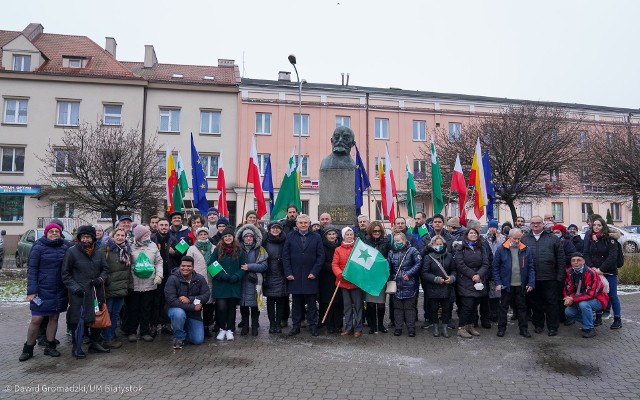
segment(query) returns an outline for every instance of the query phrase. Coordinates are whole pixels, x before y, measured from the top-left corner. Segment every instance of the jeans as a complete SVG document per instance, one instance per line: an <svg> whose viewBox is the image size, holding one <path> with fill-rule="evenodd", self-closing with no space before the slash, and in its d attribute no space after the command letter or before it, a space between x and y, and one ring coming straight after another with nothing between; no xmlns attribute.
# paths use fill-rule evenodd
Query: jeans
<svg viewBox="0 0 640 400"><path fill-rule="evenodd" d="M613 309L613 313L614 317L621 317L621 307L619 298L617 293L618 275L604 275L609 283L609 302L607 306L607 311L611 308Z"/></svg>
<svg viewBox="0 0 640 400"><path fill-rule="evenodd" d="M108 341L114 339L117 325L121 310L124 305L124 296L120 297L116 297L108 298L106 300L107 307L111 321L111 327L102 329L102 333L103 339Z"/></svg>
<svg viewBox="0 0 640 400"><path fill-rule="evenodd" d="M204 339L204 333L203 322L200 320L188 318L186 313L182 308L173 307L168 309L168 315L171 321L172 328L176 339L184 340L186 338L189 342L197 345L203 343Z"/></svg>
<svg viewBox="0 0 640 400"><path fill-rule="evenodd" d="M593 311L602 311L602 304L596 299L591 300L587 300L575 303L565 309L565 314L567 318L574 320L580 318L584 329L593 329Z"/></svg>

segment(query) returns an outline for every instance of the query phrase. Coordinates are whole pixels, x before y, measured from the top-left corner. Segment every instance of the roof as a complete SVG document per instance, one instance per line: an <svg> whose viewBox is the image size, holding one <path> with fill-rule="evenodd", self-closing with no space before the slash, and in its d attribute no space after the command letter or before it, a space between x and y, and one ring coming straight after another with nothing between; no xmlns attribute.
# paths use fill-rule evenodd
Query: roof
<svg viewBox="0 0 640 400"><path fill-rule="evenodd" d="M479 103L520 104L529 104L533 102L552 107L560 107L588 111L625 114L634 113L638 113L638 109L623 108L573 103L568 103L502 98L484 96L460 94L397 89L395 88L381 88L360 86L314 83L306 82L303 87L303 90L319 90L338 93L349 93L355 95L361 95L370 94L394 97L399 97L447 101L461 101ZM246 78L242 78L242 85L249 85L267 88L272 87L285 87L297 91L299 86L297 82L267 80Z"/></svg>
<svg viewBox="0 0 640 400"><path fill-rule="evenodd" d="M40 50L47 60L33 73L38 74L116 78L133 79L140 79L105 50L86 36L65 35L41 33L31 43ZM65 56L77 57L87 59L87 65L83 68L63 68L63 60ZM19 36L22 32L6 31L0 31L0 48Z"/></svg>
<svg viewBox="0 0 640 400"><path fill-rule="evenodd" d="M238 66L228 67L206 66L179 64L164 64L158 63L150 68L145 68L143 62L121 62L125 66L136 75L145 79L151 82L162 82L197 85L222 86L238 86L241 82ZM183 75L180 77L174 77L174 74ZM204 77L213 77L213 79L206 78Z"/></svg>

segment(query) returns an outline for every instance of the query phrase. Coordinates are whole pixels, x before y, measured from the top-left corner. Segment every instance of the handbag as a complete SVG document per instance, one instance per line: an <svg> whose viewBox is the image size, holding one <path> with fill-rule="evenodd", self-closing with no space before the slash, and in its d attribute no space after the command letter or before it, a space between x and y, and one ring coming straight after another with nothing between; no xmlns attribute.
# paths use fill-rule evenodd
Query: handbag
<svg viewBox="0 0 640 400"><path fill-rule="evenodd" d="M95 318L94 322L88 324L90 328L96 328L101 329L108 328L112 325L109 313L107 308L106 301L100 306L98 311L95 311ZM97 293L94 287L94 295L97 302ZM106 299L106 295L104 292L104 285L103 287L103 293Z"/></svg>
<svg viewBox="0 0 640 400"><path fill-rule="evenodd" d="M403 262L408 252L406 252L403 256L399 264L398 269L395 276L393 280L388 281L386 285L385 292L387 294L395 294L397 291L397 284L396 280L400 270Z"/></svg>

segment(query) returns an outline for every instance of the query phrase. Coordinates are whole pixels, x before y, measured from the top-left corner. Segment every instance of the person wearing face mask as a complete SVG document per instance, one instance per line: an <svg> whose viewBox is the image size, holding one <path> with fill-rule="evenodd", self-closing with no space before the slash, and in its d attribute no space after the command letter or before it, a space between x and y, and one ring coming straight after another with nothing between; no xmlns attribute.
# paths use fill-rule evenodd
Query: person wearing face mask
<svg viewBox="0 0 640 400"><path fill-rule="evenodd" d="M417 298L419 286L419 278L422 264L422 260L419 251L409 243L404 233L400 232L396 232L393 236L393 246L387 258L390 266L390 270L391 274L390 279L395 279L397 288L396 292L391 296L394 304L395 322L394 336L402 336L402 327L406 324L409 337L415 337L416 333L415 328L415 323L417 319Z"/></svg>
<svg viewBox="0 0 640 400"><path fill-rule="evenodd" d="M153 311L154 296L158 286L162 282L163 276L163 261L157 246L150 239L151 233L148 227L141 225L137 225L133 230L135 242L132 252L133 266L133 290L128 296L126 300L127 318L123 331L128 335L129 342L136 342L138 327L140 331L140 337L146 342L151 342L154 338L150 333L150 318ZM143 278L136 275L135 270L135 265L139 258L142 262L141 254L145 254L148 259L154 266L154 271L148 278Z"/></svg>
<svg viewBox="0 0 640 400"><path fill-rule="evenodd" d="M497 337L504 337L507 325L507 313L510 305L515 303L514 312L518 317L520 335L527 338L531 337L528 327L525 296L535 288L535 272L532 255L528 247L521 242L523 234L519 228L510 229L509 237L497 251L494 257L492 268L493 279L496 284L496 290L501 294Z"/></svg>
<svg viewBox="0 0 640 400"><path fill-rule="evenodd" d="M430 320L433 324L433 336L437 337L441 335L447 338L449 337L447 325L449 324L451 316L450 309L451 300L454 295L453 285L456 280L456 272L455 265L452 254L447 251L446 241L444 237L437 235L431 239L425 250L422 260L421 276L424 284L424 292L429 301ZM442 324L438 325L438 311L441 307L441 316Z"/></svg>
<svg viewBox="0 0 640 400"><path fill-rule="evenodd" d="M324 261L319 278L319 293L318 297L319 305L319 318L324 317L336 287L336 277L332 269L332 262L336 249L341 246L342 240L339 229L332 225L328 225L324 228L323 235L323 245L325 253ZM327 332L332 334L340 331L342 327L343 307L342 296L336 295L332 306L325 321Z"/></svg>
<svg viewBox="0 0 640 400"><path fill-rule="evenodd" d="M583 249L583 241L579 234L578 227L576 224L571 224L567 227L567 231L569 238L574 245L575 249L579 251Z"/></svg>
<svg viewBox="0 0 640 400"><path fill-rule="evenodd" d="M263 285L264 293L267 298L267 313L270 324L269 333L282 333L281 324L284 314L285 306L288 305L288 297L286 279L284 275L282 257L282 253L286 237L284 233L282 224L278 221L273 221L268 224L268 233L264 241L264 246L268 256L268 269L265 271Z"/></svg>
<svg viewBox="0 0 640 400"><path fill-rule="evenodd" d="M332 268L333 272L336 277L336 284L340 289L343 301L344 321L344 327L341 333L341 337L353 334L356 338L362 336L363 324L363 301L362 290L358 287L344 278L343 273L349 258L351 252L355 243L355 236L351 227L346 227L341 230L343 240L340 246L335 250L332 262Z"/></svg>
<svg viewBox="0 0 640 400"><path fill-rule="evenodd" d="M71 326L72 332L76 330L79 321L82 317L86 326L95 320L94 307L94 300L97 296L98 301L104 303L103 286L108 277L108 266L103 255L96 250L95 242L96 238L95 229L89 225L78 227L76 235L78 242L67 251L62 266L62 280L70 293L69 306L66 317ZM111 351L100 344L100 329L90 328L89 333L90 342L89 347L89 352L102 353L107 353ZM86 354L82 350L76 351L74 345L73 356L79 359L86 358ZM76 335L72 335L72 340L75 345ZM83 316L79 311L82 306L84 310Z"/></svg>
<svg viewBox="0 0 640 400"><path fill-rule="evenodd" d="M99 251L105 257L109 270L109 275L105 283L106 295L106 302L111 321L111 326L102 330L103 343L104 347L112 349L120 348L123 343L115 338L115 332L122 308L129 289L133 285L131 272L132 258L132 250L126 238L126 230L117 227L113 232L113 236Z"/></svg>
<svg viewBox="0 0 640 400"><path fill-rule="evenodd" d="M212 276L206 271L209 264L209 260L213 252L214 247L209 238L209 229L203 226L196 229L195 234L196 242L187 250L186 255L193 258L194 272L205 278L206 282L211 292L213 283ZM202 308L203 311L202 316L204 332L204 337L212 337L210 326L213 321L214 306L213 299L209 298Z"/></svg>
<svg viewBox="0 0 640 400"><path fill-rule="evenodd" d="M379 295L375 296L365 292L366 308L366 314L368 323L370 327L369 334L375 334L379 332L384 333L388 332L384 325L386 294L384 286ZM386 259L389 253L391 245L389 239L385 235L384 225L379 221L372 221L366 229L366 235L364 241L367 245L374 247Z"/></svg>
<svg viewBox="0 0 640 400"><path fill-rule="evenodd" d="M461 306L458 332L458 336L465 338L470 338L473 336L480 336L480 333L474 328L473 323L481 298L487 295L488 288L486 282L489 272L489 264L487 251L481 238L478 228L468 228L463 240L461 248L457 249L455 253L456 270L458 274L458 291Z"/></svg>
<svg viewBox="0 0 640 400"><path fill-rule="evenodd" d="M245 272L242 282L242 295L240 301L240 310L242 318L241 336L249 334L249 318L251 318L251 336L258 336L259 319L259 315L257 287L262 285L263 281L263 277L262 273L266 271L268 267L268 254L264 248L259 244L262 243L262 233L254 224L245 224L236 231L236 240L240 243L242 251L246 258L246 263L240 267Z"/></svg>
<svg viewBox="0 0 640 400"><path fill-rule="evenodd" d="M610 329L618 329L622 327L621 320L621 310L620 301L617 294L617 280L618 270L617 266L618 256L618 240L621 235L617 232L610 231L604 219L600 218L595 218L592 224L591 236L584 238L590 241L588 252L585 256L587 265L595 269L598 274L604 276L607 280L609 284L609 305L605 306L607 308L612 307L614 314L614 321ZM602 324L602 313L597 313L596 320L593 325L598 326Z"/></svg>
<svg viewBox="0 0 640 400"><path fill-rule="evenodd" d="M608 302L608 296L604 291L604 285L598 275L596 270L585 265L585 258L581 252L574 252L571 257L571 269L567 273L564 288L564 303L566 307L565 312L568 321L573 323L576 319L580 319L582 324L583 338L593 338L596 334L593 321L593 312L602 311Z"/></svg>

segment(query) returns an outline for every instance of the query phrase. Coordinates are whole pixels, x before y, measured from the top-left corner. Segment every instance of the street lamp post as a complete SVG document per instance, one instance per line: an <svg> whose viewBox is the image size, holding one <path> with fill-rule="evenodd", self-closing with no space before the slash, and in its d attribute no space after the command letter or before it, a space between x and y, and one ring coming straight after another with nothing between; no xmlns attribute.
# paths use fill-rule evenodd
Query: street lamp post
<svg viewBox="0 0 640 400"><path fill-rule="evenodd" d="M303 127L301 110L302 112L302 101L301 97L302 81L300 80L296 65L297 60L295 55L291 54L288 57L289 62L293 65L296 74L296 78L298 83L299 111L299 124L298 147L298 165L301 169L302 164L301 153L301 147L302 127ZM299 171L301 175L303 171Z"/></svg>

